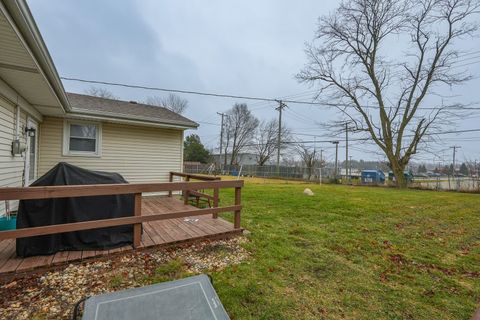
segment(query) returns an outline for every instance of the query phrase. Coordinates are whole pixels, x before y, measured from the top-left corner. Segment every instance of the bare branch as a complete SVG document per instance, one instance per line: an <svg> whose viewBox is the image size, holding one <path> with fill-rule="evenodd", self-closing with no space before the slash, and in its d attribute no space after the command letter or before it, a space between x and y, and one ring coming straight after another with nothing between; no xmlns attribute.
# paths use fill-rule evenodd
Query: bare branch
<svg viewBox="0 0 480 320"><path fill-rule="evenodd" d="M112 100L118 99L112 92L102 87L94 87L92 86L85 90L85 92L88 96L89 95L106 99L114 99Z"/></svg>
<svg viewBox="0 0 480 320"><path fill-rule="evenodd" d="M255 133L254 142L254 148L257 158L257 165L265 165L278 150L278 120L273 119L267 122L263 120L259 125ZM281 137L280 141L291 141L290 135L291 137L290 130L284 125L282 128ZM285 149L287 145L280 145L281 150Z"/></svg>
<svg viewBox="0 0 480 320"><path fill-rule="evenodd" d="M174 94L170 93L167 97L153 96L147 98L145 103L150 105L162 107L167 109L173 112L180 114L184 113L188 106L188 100L180 97Z"/></svg>
<svg viewBox="0 0 480 320"><path fill-rule="evenodd" d="M480 6L479 0L352 0L341 4L333 14L320 18L315 40L306 47L307 63L297 76L299 81L319 86L317 97L324 95L331 100L350 107L337 107L343 118L349 119L357 131L366 132L387 157L399 183L403 184L403 171L425 137L432 130L450 118L449 108L429 105L430 114L422 110L426 97L433 96L435 89L443 85L454 86L468 81L471 77L456 71L452 66L458 59L459 54L454 45L455 41L477 33L478 25L471 16L478 13ZM409 47L401 58L388 50L389 40L407 40ZM388 59L386 53L391 53L394 58Z"/></svg>
<svg viewBox="0 0 480 320"><path fill-rule="evenodd" d="M236 104L227 112L226 131L226 148L231 144L231 153L230 164L235 164L239 153L243 152L252 141L256 130L259 124L259 120L251 113L246 104Z"/></svg>

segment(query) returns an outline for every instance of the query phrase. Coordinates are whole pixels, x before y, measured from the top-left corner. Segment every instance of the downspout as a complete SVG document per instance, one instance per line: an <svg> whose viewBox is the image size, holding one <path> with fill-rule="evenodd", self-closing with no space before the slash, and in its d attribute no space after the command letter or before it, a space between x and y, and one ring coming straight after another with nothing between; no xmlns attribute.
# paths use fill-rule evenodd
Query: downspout
<svg viewBox="0 0 480 320"><path fill-rule="evenodd" d="M21 145L20 136L20 132L21 112L21 108L18 102L18 94L17 97L17 101L15 107L15 140L18 141L19 145ZM26 172L25 163L26 159L24 159L24 164L22 172L22 178L21 185L25 187L26 176ZM21 153L20 156L22 156Z"/></svg>
<svg viewBox="0 0 480 320"><path fill-rule="evenodd" d="M16 115L15 120L15 140L20 140L20 117L21 111L17 101L17 104L15 108Z"/></svg>
<svg viewBox="0 0 480 320"><path fill-rule="evenodd" d="M17 140L21 145L20 136L20 127L21 109L18 103L18 95L17 98L16 110L15 129L15 140ZM25 164L26 159L24 159L24 163L22 173L22 178L21 185L24 186L25 186L26 176L26 169Z"/></svg>

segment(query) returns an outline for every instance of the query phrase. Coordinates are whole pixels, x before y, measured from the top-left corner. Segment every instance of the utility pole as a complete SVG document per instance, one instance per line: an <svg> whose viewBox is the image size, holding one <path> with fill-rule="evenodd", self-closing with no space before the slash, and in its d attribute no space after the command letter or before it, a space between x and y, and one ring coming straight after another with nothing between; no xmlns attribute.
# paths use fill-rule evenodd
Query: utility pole
<svg viewBox="0 0 480 320"><path fill-rule="evenodd" d="M456 157L456 153L457 149L462 148L459 146L453 146L451 147L453 150L453 160L452 167L453 165L452 172L452 178L454 182L455 180L455 173ZM457 182L457 190L459 187L460 182L458 180Z"/></svg>
<svg viewBox="0 0 480 320"><path fill-rule="evenodd" d="M453 147L449 147L453 149L453 161L452 163L453 167L452 171L453 176L455 176L455 172L456 158L456 153L457 149L462 148L459 146L451 146Z"/></svg>
<svg viewBox="0 0 480 320"><path fill-rule="evenodd" d="M322 184L322 180L323 176L322 178L323 161L323 151L325 150L321 149L320 150L320 159L319 174L320 172L319 177L319 183Z"/></svg>
<svg viewBox="0 0 480 320"><path fill-rule="evenodd" d="M223 113L217 112L217 114L221 116L221 129L220 136L219 153L219 164L223 163L222 162L222 158L223 140L223 135L224 129L223 131L224 125L224 121L225 113Z"/></svg>
<svg viewBox="0 0 480 320"><path fill-rule="evenodd" d="M352 172L352 156L349 156L349 180L351 180Z"/></svg>
<svg viewBox="0 0 480 320"><path fill-rule="evenodd" d="M338 168L338 147L339 141L332 141L332 144L335 144L336 148L335 161L334 177L335 181L337 180Z"/></svg>
<svg viewBox="0 0 480 320"><path fill-rule="evenodd" d="M348 122L345 122L345 126L346 142L346 153L345 164L346 176L346 180L349 180L348 176L349 162L349 158L348 149L349 145L348 132Z"/></svg>
<svg viewBox="0 0 480 320"><path fill-rule="evenodd" d="M278 112L279 110L278 130L277 145L277 164L276 162L277 168L277 176L280 176L280 158L281 144L281 140L282 120L282 111L285 106L286 108L286 106L281 100L277 100L277 101L279 104L279 105L276 109Z"/></svg>
<svg viewBox="0 0 480 320"><path fill-rule="evenodd" d="M475 169L474 171L476 172L475 177L476 175L477 185L477 189L480 189L480 182L479 167L477 163L477 160L475 160Z"/></svg>

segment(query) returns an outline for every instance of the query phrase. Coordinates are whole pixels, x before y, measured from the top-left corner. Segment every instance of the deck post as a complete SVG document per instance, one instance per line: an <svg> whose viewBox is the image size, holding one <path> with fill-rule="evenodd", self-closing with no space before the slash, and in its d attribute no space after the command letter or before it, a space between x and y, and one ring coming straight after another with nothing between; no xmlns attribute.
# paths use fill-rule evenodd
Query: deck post
<svg viewBox="0 0 480 320"><path fill-rule="evenodd" d="M189 191L188 189L183 191L184 203L186 205L188 205L189 197ZM188 182L190 181L190 176L188 176L184 179Z"/></svg>
<svg viewBox="0 0 480 320"><path fill-rule="evenodd" d="M213 207L216 208L219 206L219 188L214 188L213 201ZM218 217L218 213L215 213L211 216L215 219L219 218Z"/></svg>
<svg viewBox="0 0 480 320"><path fill-rule="evenodd" d="M169 182L173 182L173 172L170 172L169 175ZM172 190L169 190L168 195L170 197L172 197Z"/></svg>
<svg viewBox="0 0 480 320"><path fill-rule="evenodd" d="M234 227L235 229L239 229L241 225L241 219L240 215L241 211L239 210L238 210L234 212ZM236 187L235 190L235 205L241 205L241 187Z"/></svg>
<svg viewBox="0 0 480 320"><path fill-rule="evenodd" d="M133 247L136 248L140 247L141 243L142 223L136 223L138 224L134 224L133 237ZM141 216L142 206L142 193L135 193L134 199L134 216Z"/></svg>

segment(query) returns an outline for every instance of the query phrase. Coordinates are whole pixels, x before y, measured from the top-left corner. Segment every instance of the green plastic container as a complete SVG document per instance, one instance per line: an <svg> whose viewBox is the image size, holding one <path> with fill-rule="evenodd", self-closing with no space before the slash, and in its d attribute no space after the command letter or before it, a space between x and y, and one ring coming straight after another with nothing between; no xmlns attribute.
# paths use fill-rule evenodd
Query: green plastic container
<svg viewBox="0 0 480 320"><path fill-rule="evenodd" d="M0 217L0 231L11 230L17 229L16 228L16 217L9 217L11 218L4 217Z"/></svg>

